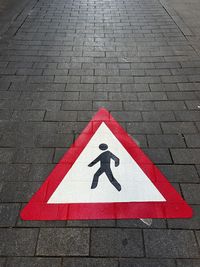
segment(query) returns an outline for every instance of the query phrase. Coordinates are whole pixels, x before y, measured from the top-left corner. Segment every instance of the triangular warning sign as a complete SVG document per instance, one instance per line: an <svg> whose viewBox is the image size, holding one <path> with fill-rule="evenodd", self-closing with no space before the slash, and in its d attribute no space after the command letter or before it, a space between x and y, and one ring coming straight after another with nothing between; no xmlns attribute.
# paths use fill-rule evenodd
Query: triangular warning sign
<svg viewBox="0 0 200 267"><path fill-rule="evenodd" d="M103 219L142 218L184 218L192 216L192 210L188 205L175 190L159 170L148 158L124 130L114 119L107 110L101 108L89 123L75 142L53 170L40 188L21 212L21 218L25 220L38 220Z"/></svg>

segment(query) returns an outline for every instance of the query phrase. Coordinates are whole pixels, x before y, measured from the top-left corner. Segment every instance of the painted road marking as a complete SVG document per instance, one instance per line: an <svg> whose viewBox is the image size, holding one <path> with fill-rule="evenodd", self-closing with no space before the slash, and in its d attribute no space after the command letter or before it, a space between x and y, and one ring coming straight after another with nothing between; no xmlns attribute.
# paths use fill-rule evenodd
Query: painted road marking
<svg viewBox="0 0 200 267"><path fill-rule="evenodd" d="M114 119L107 110L101 108L92 119L75 142L52 171L40 188L21 212L21 218L25 220L50 220L109 219L142 218L188 218L192 216L192 210L182 198L175 190L155 165L150 160L124 130Z"/></svg>

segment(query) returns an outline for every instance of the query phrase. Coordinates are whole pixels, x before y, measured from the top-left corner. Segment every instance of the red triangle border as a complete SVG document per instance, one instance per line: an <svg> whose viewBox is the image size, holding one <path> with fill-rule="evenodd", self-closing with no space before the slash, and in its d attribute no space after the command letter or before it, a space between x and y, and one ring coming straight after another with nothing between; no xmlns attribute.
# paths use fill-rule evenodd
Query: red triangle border
<svg viewBox="0 0 200 267"><path fill-rule="evenodd" d="M23 220L80 220L103 219L120 219L143 218L188 218L192 217L192 209L182 198L171 185L160 171L150 160L126 132L115 120L107 110L102 107L94 116L74 143L55 167L37 192L33 196L28 204L25 206L20 215ZM137 202L103 203L87 203L65 204L47 204L48 200L56 189L66 174L79 156L82 151L88 143L103 121L116 137L153 183L166 200L166 202Z"/></svg>

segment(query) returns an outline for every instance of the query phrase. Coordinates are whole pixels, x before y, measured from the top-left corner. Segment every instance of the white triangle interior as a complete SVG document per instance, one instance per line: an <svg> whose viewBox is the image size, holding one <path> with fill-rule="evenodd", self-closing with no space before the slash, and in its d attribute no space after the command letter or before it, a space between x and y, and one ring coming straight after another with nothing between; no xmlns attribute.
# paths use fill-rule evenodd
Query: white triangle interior
<svg viewBox="0 0 200 267"><path fill-rule="evenodd" d="M151 202L166 201L165 199L139 166L106 125L103 121L97 130L72 166L48 201L48 204L65 203L99 203L122 202ZM116 168L113 160L111 160L111 169L114 176L121 186L121 192L117 191L115 187L109 181L105 173L100 176L98 184L95 189L91 189L91 186L95 172L100 168L100 161L92 167L87 166L91 162L103 152L99 148L100 143L106 143L108 146L108 150L118 157L120 160L120 165Z"/></svg>

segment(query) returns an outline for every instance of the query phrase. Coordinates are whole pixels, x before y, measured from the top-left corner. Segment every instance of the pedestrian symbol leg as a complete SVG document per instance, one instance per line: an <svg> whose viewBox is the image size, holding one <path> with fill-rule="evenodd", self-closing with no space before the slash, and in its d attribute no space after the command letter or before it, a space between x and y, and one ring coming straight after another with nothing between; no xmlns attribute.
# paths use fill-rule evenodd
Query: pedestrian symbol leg
<svg viewBox="0 0 200 267"><path fill-rule="evenodd" d="M91 187L91 189L93 189L97 187L99 178L99 176L104 172L100 167L94 175L93 180Z"/></svg>
<svg viewBox="0 0 200 267"><path fill-rule="evenodd" d="M105 172L109 180L115 188L119 191L121 191L121 186L118 182L114 177L111 170L107 169Z"/></svg>

